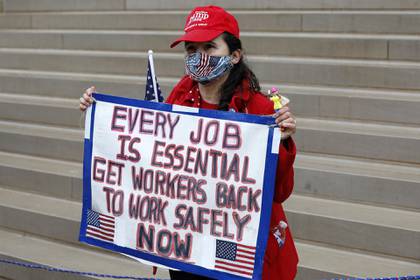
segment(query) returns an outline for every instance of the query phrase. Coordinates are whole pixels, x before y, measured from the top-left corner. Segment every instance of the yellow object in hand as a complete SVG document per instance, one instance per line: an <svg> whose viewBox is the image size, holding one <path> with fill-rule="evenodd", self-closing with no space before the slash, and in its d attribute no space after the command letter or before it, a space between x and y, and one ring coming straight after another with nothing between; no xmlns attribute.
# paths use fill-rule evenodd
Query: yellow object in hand
<svg viewBox="0 0 420 280"><path fill-rule="evenodd" d="M282 108L283 106L281 100L281 96L277 95L275 95L271 97L270 96L270 100L274 102L274 110L276 110L276 111Z"/></svg>
<svg viewBox="0 0 420 280"><path fill-rule="evenodd" d="M272 102L273 100L274 106L274 110L277 111L284 107L288 105L290 101L288 98L281 95L280 94L278 89L274 87L270 90L268 90L268 94L267 95Z"/></svg>

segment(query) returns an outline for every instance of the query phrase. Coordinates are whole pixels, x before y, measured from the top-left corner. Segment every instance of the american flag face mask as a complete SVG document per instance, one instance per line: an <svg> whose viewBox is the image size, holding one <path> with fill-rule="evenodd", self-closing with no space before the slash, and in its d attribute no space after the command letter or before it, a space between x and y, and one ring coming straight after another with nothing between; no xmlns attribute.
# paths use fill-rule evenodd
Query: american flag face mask
<svg viewBox="0 0 420 280"><path fill-rule="evenodd" d="M196 52L185 57L185 64L186 72L192 79L196 81L204 84L209 82L219 77L229 70L233 68L233 65L231 56L211 56L207 54L199 52Z"/></svg>

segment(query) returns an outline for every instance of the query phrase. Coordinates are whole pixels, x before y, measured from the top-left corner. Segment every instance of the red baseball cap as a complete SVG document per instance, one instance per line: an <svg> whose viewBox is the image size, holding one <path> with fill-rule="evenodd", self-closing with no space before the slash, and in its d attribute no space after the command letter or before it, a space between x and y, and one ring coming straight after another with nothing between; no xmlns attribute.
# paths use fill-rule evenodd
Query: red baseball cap
<svg viewBox="0 0 420 280"><path fill-rule="evenodd" d="M237 38L239 39L239 28L236 18L222 8L217 6L213 6L198 7L194 8L190 13L187 18L184 30L185 34L172 43L170 47L172 48L182 41L201 42L210 41L217 37L224 32L229 32Z"/></svg>

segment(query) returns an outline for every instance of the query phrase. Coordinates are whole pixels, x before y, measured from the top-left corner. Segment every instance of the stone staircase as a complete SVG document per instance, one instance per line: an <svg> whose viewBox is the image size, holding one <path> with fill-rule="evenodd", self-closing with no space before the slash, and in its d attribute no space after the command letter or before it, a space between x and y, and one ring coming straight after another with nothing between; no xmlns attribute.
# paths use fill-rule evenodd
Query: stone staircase
<svg viewBox="0 0 420 280"><path fill-rule="evenodd" d="M335 277L387 277L420 274L420 0L243 0L239 1L211 1L232 11L239 20L248 59L266 89L275 85L292 100L293 111L298 115L299 132L294 136L300 150L295 165L295 191L285 205L300 255L298 279L327 279ZM156 53L155 62L161 88L167 93L183 73L183 48L169 49L170 42L179 35L187 12L193 7L209 1L78 0L0 0L0 98L0 257L77 270L151 278L151 269L119 255L80 244L78 238L82 191L82 151L83 137L78 99L85 88L95 84L99 91L142 99L144 94L147 49L152 48ZM33 279L83 279L92 278L32 270L0 264L0 279L22 280ZM159 270L158 278L168 278L167 271Z"/></svg>

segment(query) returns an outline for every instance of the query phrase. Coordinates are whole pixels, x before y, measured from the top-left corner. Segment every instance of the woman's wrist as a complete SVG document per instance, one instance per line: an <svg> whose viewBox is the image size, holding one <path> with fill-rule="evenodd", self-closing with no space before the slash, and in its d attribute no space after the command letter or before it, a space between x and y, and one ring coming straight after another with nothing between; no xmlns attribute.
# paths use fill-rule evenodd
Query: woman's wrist
<svg viewBox="0 0 420 280"><path fill-rule="evenodd" d="M291 149L290 148L290 146L291 136L281 141L281 145L283 145L286 149L287 150Z"/></svg>

